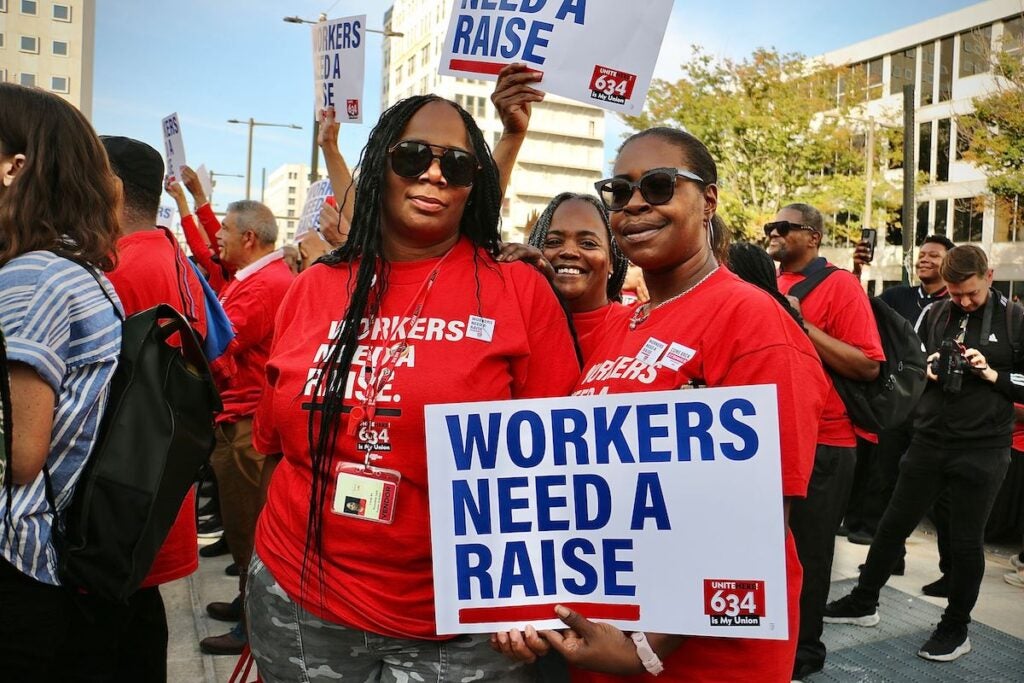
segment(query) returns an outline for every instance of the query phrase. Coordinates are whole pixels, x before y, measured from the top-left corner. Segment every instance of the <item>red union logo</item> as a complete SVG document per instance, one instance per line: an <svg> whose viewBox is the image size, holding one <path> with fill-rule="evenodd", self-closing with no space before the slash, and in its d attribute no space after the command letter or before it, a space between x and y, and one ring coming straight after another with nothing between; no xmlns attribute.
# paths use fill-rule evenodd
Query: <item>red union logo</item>
<svg viewBox="0 0 1024 683"><path fill-rule="evenodd" d="M347 99L346 108L347 114L350 119L354 119L359 117L359 99Z"/></svg>

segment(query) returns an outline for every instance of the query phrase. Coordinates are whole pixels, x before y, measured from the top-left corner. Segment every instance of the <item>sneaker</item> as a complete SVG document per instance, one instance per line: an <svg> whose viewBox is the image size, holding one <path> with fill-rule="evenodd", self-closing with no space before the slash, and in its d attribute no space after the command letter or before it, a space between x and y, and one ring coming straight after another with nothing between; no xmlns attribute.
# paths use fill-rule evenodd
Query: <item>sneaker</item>
<svg viewBox="0 0 1024 683"><path fill-rule="evenodd" d="M872 627L877 625L880 621L876 606L864 607L850 594L840 599L829 603L824 607L823 618L824 623L843 624L850 624L865 627Z"/></svg>
<svg viewBox="0 0 1024 683"><path fill-rule="evenodd" d="M944 574L937 580L922 587L922 593L927 596L941 598L949 598L949 583L948 576Z"/></svg>
<svg viewBox="0 0 1024 683"><path fill-rule="evenodd" d="M1019 570L1024 569L1024 552L1016 555L1011 556L1009 561L1011 566Z"/></svg>
<svg viewBox="0 0 1024 683"><path fill-rule="evenodd" d="M918 653L920 657L933 661L946 662L953 661L970 652L971 646L966 625L956 625L940 622L930 639L924 644Z"/></svg>
<svg viewBox="0 0 1024 683"><path fill-rule="evenodd" d="M221 537L211 544L201 547L198 552L201 557L208 558L216 557L228 554L230 551L222 535Z"/></svg>
<svg viewBox="0 0 1024 683"><path fill-rule="evenodd" d="M1024 567L1015 572L1004 574L1003 579L1009 585L1021 588L1024 588Z"/></svg>
<svg viewBox="0 0 1024 683"><path fill-rule="evenodd" d="M239 577L240 571L239 566L233 562L227 566L224 571L227 576Z"/></svg>
<svg viewBox="0 0 1024 683"><path fill-rule="evenodd" d="M223 527L218 515L199 522L197 526L197 535L201 538L212 538L221 535L223 531Z"/></svg>
<svg viewBox="0 0 1024 683"><path fill-rule="evenodd" d="M873 535L866 531L861 530L857 531L851 532L847 535L847 540L851 543L861 545L871 545L873 541Z"/></svg>
<svg viewBox="0 0 1024 683"><path fill-rule="evenodd" d="M219 506L218 502L212 499L210 499L197 508L197 517L202 518L215 515L219 515Z"/></svg>

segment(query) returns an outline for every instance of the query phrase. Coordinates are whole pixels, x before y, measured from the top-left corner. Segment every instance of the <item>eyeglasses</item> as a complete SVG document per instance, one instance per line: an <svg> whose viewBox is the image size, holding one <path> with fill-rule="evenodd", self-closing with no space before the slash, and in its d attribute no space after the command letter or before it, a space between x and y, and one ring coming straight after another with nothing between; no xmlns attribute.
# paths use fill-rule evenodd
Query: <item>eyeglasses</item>
<svg viewBox="0 0 1024 683"><path fill-rule="evenodd" d="M388 150L392 170L398 175L405 178L416 178L428 170L434 159L439 159L441 171L448 184L465 187L472 185L479 165L475 156L469 152L460 149L428 144L423 142L406 140L398 142ZM443 150L437 155L434 150Z"/></svg>
<svg viewBox="0 0 1024 683"><path fill-rule="evenodd" d="M785 221L776 221L767 223L763 227L764 233L766 237L770 238L775 231L780 237L784 237L792 230L805 230L815 232L819 232L816 228L801 224Z"/></svg>
<svg viewBox="0 0 1024 683"><path fill-rule="evenodd" d="M595 183L595 187L602 202L608 211L621 211L629 204L636 189L639 188L643 198L649 205L660 205L669 202L673 197L677 178L681 178L699 183L706 184L703 179L690 171L676 168L658 168L645 172L638 181L632 182L622 178L610 178Z"/></svg>

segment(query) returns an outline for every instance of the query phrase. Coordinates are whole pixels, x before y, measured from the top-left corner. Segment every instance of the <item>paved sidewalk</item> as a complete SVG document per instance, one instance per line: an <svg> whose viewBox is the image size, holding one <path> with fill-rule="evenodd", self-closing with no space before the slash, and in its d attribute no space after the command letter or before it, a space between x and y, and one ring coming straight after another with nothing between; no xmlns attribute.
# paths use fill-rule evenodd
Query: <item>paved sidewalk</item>
<svg viewBox="0 0 1024 683"><path fill-rule="evenodd" d="M211 620L205 614L205 603L216 600L230 601L237 589L237 578L225 576L223 570L230 562L229 556L201 560L199 572L190 577L162 587L170 629L168 680L172 683L224 683L229 680L237 658L201 655L197 643L201 638L226 632L231 625ZM824 673L807 678L807 683L831 681L893 681L899 683L912 680L947 681L1024 681L1024 643L1017 641L1012 652L991 652L992 639L976 638L974 650L959 661L946 664L929 664L926 680L912 676L910 669L919 659L913 654L923 641L916 636L905 644L894 634L890 639L883 629L876 632L876 641L857 648L881 668L852 670L838 653ZM1010 570L1007 558L1019 548L991 546L987 549L986 571L978 603L973 613L975 622L1024 641L1024 589L1012 587L1002 580L1002 575ZM907 572L905 576L892 578L887 586L905 594L889 593L889 599L909 601L914 597L940 607L945 607L945 600L921 596L920 587L938 578L935 538L922 526L908 541ZM869 548L852 544L843 538L837 538L833 583L857 578L857 565L864 561ZM989 659L996 660L1000 667L989 675L968 674ZM828 631L837 627L826 625L826 640L836 651L843 634ZM965 667L972 659L974 663L969 670Z"/></svg>

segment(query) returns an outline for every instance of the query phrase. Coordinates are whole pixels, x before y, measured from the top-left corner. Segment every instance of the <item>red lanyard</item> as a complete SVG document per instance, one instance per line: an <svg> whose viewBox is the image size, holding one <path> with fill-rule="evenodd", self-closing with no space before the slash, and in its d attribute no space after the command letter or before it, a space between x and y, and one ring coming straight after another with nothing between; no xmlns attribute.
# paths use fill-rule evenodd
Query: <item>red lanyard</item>
<svg viewBox="0 0 1024 683"><path fill-rule="evenodd" d="M373 422L376 412L376 405L379 393L388 382L393 380L397 363L406 354L410 345L407 338L402 340L394 350L390 346L404 324L406 317L412 313L408 327L410 331L419 320L428 297L444 263L453 250L449 250L423 282L414 298L399 319L397 324L393 327L383 345L386 361L375 381L371 382L365 393L363 403L352 408L348 420L347 431L350 436L355 435L362 422ZM369 325L371 339L374 320L372 318ZM369 357L371 364L373 356L371 351ZM366 370L372 369L366 365Z"/></svg>

